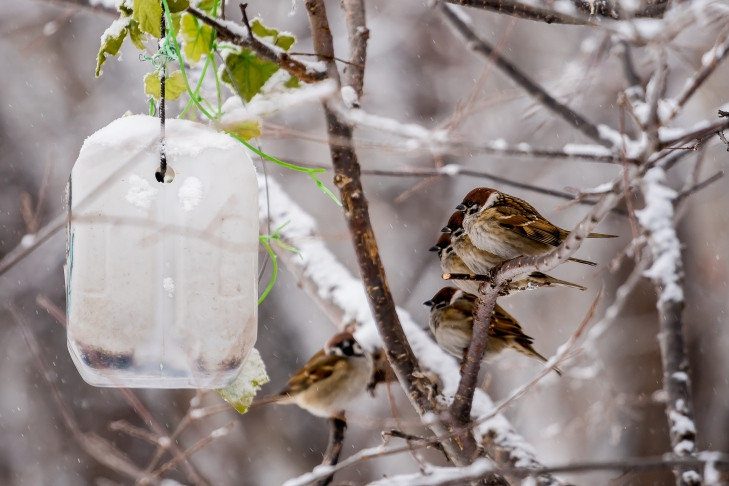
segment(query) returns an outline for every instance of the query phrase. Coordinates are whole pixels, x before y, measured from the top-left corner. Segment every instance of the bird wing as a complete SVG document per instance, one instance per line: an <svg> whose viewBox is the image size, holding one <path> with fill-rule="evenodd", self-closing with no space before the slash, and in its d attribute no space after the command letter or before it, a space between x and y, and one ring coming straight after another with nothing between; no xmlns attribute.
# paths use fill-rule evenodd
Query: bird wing
<svg viewBox="0 0 729 486"><path fill-rule="evenodd" d="M516 319L511 316L502 308L498 305L496 305L493 312L489 332L490 335L507 339L512 339L526 344L530 344L534 341L530 336L526 335Z"/></svg>
<svg viewBox="0 0 729 486"><path fill-rule="evenodd" d="M312 384L317 383L331 376L335 371L338 365L344 358L337 355L326 355L323 349L318 352L305 364L303 368L292 377L279 395L293 395L309 388Z"/></svg>
<svg viewBox="0 0 729 486"><path fill-rule="evenodd" d="M561 242L569 233L551 223L538 213L530 204L516 198L509 198L507 203L499 204L494 206L495 216L496 221L503 227L511 230L520 235L539 242L553 246L558 246Z"/></svg>

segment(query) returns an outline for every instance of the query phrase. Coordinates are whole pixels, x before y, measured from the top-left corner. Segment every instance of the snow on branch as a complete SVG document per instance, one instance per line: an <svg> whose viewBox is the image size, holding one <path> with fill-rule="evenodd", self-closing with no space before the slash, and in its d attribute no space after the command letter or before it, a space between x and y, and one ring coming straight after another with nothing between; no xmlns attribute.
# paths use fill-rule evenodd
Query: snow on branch
<svg viewBox="0 0 729 486"><path fill-rule="evenodd" d="M693 417L688 359L684 340L682 315L684 306L683 277L683 266L680 241L676 233L674 214L674 202L679 194L667 185L666 174L663 168L656 166L646 172L641 183L646 203L644 209L636 212L639 223L649 232L648 245L654 262L644 275L652 279L658 293L657 307L659 316L660 328L659 338L664 376L663 384L667 397L666 413L668 418L671 444L674 454L680 457L693 455L696 450L696 429ZM678 468L674 469L678 484L685 485L701 484L701 478L695 469Z"/></svg>
<svg viewBox="0 0 729 486"><path fill-rule="evenodd" d="M680 242L677 237L674 225L674 201L678 195L676 191L666 185L666 173L661 167L655 167L647 171L643 179L643 185L646 202L645 208L636 212L639 223L650 232L649 246L652 252L654 260L652 266L645 272L645 276L658 281L660 286L659 304L669 301L680 302L684 299L681 280L682 268Z"/></svg>
<svg viewBox="0 0 729 486"><path fill-rule="evenodd" d="M283 243L296 247L301 255L284 250L276 250L279 258L307 292L337 326L353 325L357 327L355 334L362 345L371 349L382 346L361 280L354 277L329 250L318 234L316 224L312 217L299 207L271 177L266 181L260 176L260 214L262 225L268 224L272 228L279 228L286 224L278 233ZM458 387L459 377L458 365L453 358L445 353L427 334L423 326L419 325L405 310L397 308L398 316L413 350L422 366L439 375L444 405L451 401ZM478 427L477 439L487 450L500 452L495 459L499 464L514 467L537 468L542 467L536 458L533 448L514 429L503 415L496 415ZM493 411L494 404L487 394L479 390L476 394L473 410L474 420ZM562 484L559 480L548 474L540 477L544 484ZM266 183L269 194L266 198Z"/></svg>

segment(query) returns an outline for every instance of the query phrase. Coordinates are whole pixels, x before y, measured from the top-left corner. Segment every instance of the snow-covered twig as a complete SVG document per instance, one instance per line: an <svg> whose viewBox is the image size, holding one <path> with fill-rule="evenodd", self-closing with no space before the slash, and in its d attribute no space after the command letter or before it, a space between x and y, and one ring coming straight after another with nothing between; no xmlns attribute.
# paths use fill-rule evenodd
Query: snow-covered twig
<svg viewBox="0 0 729 486"><path fill-rule="evenodd" d="M657 166L647 171L642 180L642 187L646 203L644 209L637 212L638 221L649 233L648 245L652 255L653 265L643 274L653 280L658 294L657 304L660 326L659 338L664 378L664 389L667 395L666 411L669 421L669 433L674 454L680 457L693 455L696 450L696 428L693 417L689 365L684 338L682 313L684 307L683 276L683 266L680 241L676 233L674 217L674 202L678 193L667 185L665 170ZM701 479L696 470L674 469L678 484L685 485L701 484Z"/></svg>
<svg viewBox="0 0 729 486"><path fill-rule="evenodd" d="M712 484L722 484L720 470L726 472L729 468L729 458L726 454L718 452L700 452L697 457L675 458L667 455L661 456L630 458L605 461L598 461L578 462L544 467L537 471L523 468L514 468L504 471L508 475L520 478L532 477L536 473L572 473L606 471L615 471L632 472L658 470L679 467L705 467L705 471L709 472L706 476L711 476ZM491 472L487 464L476 461L472 466L464 468L448 468L431 466L420 473L393 476L369 483L369 486L438 486L461 485L469 481L480 479L486 474Z"/></svg>
<svg viewBox="0 0 729 486"><path fill-rule="evenodd" d="M722 38L717 40L714 46L702 56L702 67L697 71L686 81L682 90L674 104L674 108L669 115L668 120L672 120L678 114L685 104L698 89L729 54L729 31L727 31Z"/></svg>

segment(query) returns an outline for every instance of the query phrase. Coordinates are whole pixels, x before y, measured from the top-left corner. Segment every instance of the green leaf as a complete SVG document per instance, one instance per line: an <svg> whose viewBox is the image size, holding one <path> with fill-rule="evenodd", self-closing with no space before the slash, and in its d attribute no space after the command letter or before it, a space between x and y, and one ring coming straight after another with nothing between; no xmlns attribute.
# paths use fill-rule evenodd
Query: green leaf
<svg viewBox="0 0 729 486"><path fill-rule="evenodd" d="M298 78L292 75L283 85L287 88L299 88L300 86L300 82Z"/></svg>
<svg viewBox="0 0 729 486"><path fill-rule="evenodd" d="M295 37L288 33L280 34L278 30L267 27L261 23L259 19L254 19L251 25L251 31L258 37L267 40L266 38L270 37L273 44L287 51L288 51L295 42Z"/></svg>
<svg viewBox="0 0 729 486"><path fill-rule="evenodd" d="M228 133L236 135L245 140L251 140L249 139L260 137L261 133L261 126L259 120L245 120L234 124L218 123L217 128L221 129Z"/></svg>
<svg viewBox="0 0 729 486"><path fill-rule="evenodd" d="M171 14L177 13L186 10L189 6L189 0L167 0L167 4Z"/></svg>
<svg viewBox="0 0 729 486"><path fill-rule="evenodd" d="M161 24L162 7L159 0L134 0L133 7L133 17L139 24L141 30L152 35L157 38L160 38L161 34Z"/></svg>
<svg viewBox="0 0 729 486"><path fill-rule="evenodd" d="M118 53L129 30L130 18L122 16L111 24L102 35L99 51L97 57L97 61L95 73L96 77L100 76L102 66L106 60L106 55L116 56Z"/></svg>
<svg viewBox="0 0 729 486"><path fill-rule="evenodd" d="M209 13L215 8L216 4L216 0L201 0L198 5L197 8L201 10L203 10Z"/></svg>
<svg viewBox="0 0 729 486"><path fill-rule="evenodd" d="M199 62L202 56L210 53L211 49L213 34L213 29L207 25L199 25L198 20L189 14L182 15L181 26L181 33L185 42L184 49L186 60L193 64Z"/></svg>
<svg viewBox="0 0 729 486"><path fill-rule="evenodd" d="M257 58L251 51L245 50L240 53L232 53L227 56L225 61L227 69L225 69L221 77L223 81L231 85L246 101L250 101L260 90L265 83L279 68L275 63Z"/></svg>
<svg viewBox="0 0 729 486"><path fill-rule="evenodd" d="M184 81L181 71L175 71L165 79L165 100L170 101L177 99L180 95L186 91L186 87ZM145 93L158 101L160 98L160 84L159 75L157 72L153 72L146 75L144 79Z"/></svg>
<svg viewBox="0 0 729 486"><path fill-rule="evenodd" d="M135 47L136 47L140 50L145 50L145 47L144 43L145 39L145 34L140 30L138 22L130 18L128 29L130 38Z"/></svg>
<svg viewBox="0 0 729 486"><path fill-rule="evenodd" d="M270 380L265 369L265 365L262 360L258 351L254 347L249 354L244 364L240 373L233 383L225 388L217 390L223 399L234 407L241 414L245 413L248 409L260 387Z"/></svg>

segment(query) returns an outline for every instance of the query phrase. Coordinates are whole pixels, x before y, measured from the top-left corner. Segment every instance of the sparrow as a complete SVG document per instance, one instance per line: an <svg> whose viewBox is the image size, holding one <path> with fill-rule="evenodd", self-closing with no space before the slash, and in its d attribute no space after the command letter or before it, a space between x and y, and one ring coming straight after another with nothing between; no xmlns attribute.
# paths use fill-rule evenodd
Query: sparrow
<svg viewBox="0 0 729 486"><path fill-rule="evenodd" d="M297 371L278 394L264 398L261 402L274 402L282 404L295 404L316 416L328 418L341 417L342 413L352 401L367 390L373 371L373 364L371 358L349 332L341 332L332 337L321 350L314 354L302 368Z"/></svg>
<svg viewBox="0 0 729 486"><path fill-rule="evenodd" d="M423 304L430 307L429 327L438 345L450 354L461 359L465 358L473 333L474 312L476 308L477 297L452 287L444 287ZM505 349L510 348L526 356L545 362L548 361L532 347L533 339L524 333L517 320L510 315L497 303L494 308L488 333L488 339L483 361L489 363ZM553 368L560 376L561 372L558 368Z"/></svg>
<svg viewBox="0 0 729 486"><path fill-rule="evenodd" d="M428 250L437 252L443 273L452 273L475 274L476 272L471 269L454 250L451 240L451 235L448 233L442 233L434 246ZM460 289L471 294L478 294L481 281L469 280L453 279L453 283Z"/></svg>
<svg viewBox="0 0 729 486"><path fill-rule="evenodd" d="M486 275L497 265L507 260L494 254L476 247L472 242L470 237L463 228L464 212L456 211L450 217L447 224L442 230L443 234L450 234L449 243L456 255L471 272L464 272L482 275ZM507 290L511 292L515 291L528 290L542 287L561 286L574 288L585 291L586 287L552 277L540 272L532 272L524 277L510 282ZM453 280L457 287L469 293L478 294L478 284L476 293L457 284L458 280ZM444 272L456 273L458 272L445 270Z"/></svg>
<svg viewBox="0 0 729 486"><path fill-rule="evenodd" d="M524 255L535 256L543 255L561 244L570 232L557 227L541 215L533 206L521 199L489 188L480 187L470 191L456 209L464 212L463 227L475 246L504 258L509 259ZM587 238L611 238L616 236L591 232ZM568 260L594 266L596 263L590 261L572 258Z"/></svg>

